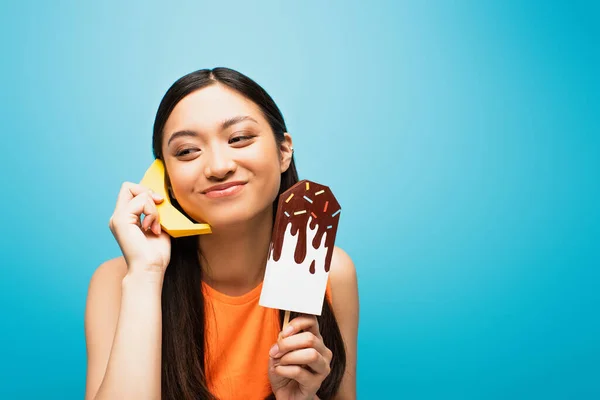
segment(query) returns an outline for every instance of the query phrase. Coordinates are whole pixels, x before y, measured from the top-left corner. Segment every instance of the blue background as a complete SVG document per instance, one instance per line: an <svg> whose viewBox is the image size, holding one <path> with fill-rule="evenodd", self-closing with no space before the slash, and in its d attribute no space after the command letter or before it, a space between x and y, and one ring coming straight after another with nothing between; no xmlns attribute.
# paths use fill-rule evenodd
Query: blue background
<svg viewBox="0 0 600 400"><path fill-rule="evenodd" d="M121 253L107 226L122 181L139 181L151 160L151 126L161 97L175 79L198 68L226 66L240 70L265 87L281 108L294 139L300 176L331 185L344 209L337 243L354 258L359 277L361 308L358 379L358 398L455 399L587 399L600 397L600 290L600 221L599 36L600 8L593 2L341 2L188 2L164 4L157 2L12 2L0 5L0 86L2 251L0 262L0 399L82 399L86 364L83 318L88 282L98 264Z"/></svg>

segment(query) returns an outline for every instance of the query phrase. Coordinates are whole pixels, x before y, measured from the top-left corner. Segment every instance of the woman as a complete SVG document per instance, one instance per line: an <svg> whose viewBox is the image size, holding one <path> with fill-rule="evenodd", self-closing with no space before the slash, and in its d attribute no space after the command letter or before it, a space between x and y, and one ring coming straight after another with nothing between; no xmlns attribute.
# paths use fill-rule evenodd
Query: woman
<svg viewBox="0 0 600 400"><path fill-rule="evenodd" d="M86 399L355 399L356 346L358 323L358 300L356 276L352 260L339 247L334 250L326 299L321 317L293 314L288 328L280 335L282 312L258 306L276 209L278 196L298 181L293 155L292 140L280 111L269 95L251 79L228 68L195 71L179 79L166 93L156 115L153 137L153 156L164 161L171 202L192 219L210 223L213 234L174 239L161 230L156 207L164 199L140 185L126 182L121 188L109 226L124 256L104 262L95 272L90 283L86 308L85 326L88 357Z"/></svg>

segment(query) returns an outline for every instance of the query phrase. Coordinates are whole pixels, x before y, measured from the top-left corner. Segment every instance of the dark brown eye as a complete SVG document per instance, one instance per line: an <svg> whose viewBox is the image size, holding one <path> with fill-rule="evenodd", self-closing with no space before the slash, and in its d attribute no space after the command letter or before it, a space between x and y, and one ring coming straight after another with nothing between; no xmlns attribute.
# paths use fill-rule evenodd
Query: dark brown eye
<svg viewBox="0 0 600 400"><path fill-rule="evenodd" d="M238 137L231 138L229 141L230 144L238 143L246 141L252 139L252 136L236 136Z"/></svg>
<svg viewBox="0 0 600 400"><path fill-rule="evenodd" d="M186 149L180 150L180 151L176 153L176 155L177 157L184 156L191 154L191 152L196 151L200 151L197 149L192 148L188 148Z"/></svg>

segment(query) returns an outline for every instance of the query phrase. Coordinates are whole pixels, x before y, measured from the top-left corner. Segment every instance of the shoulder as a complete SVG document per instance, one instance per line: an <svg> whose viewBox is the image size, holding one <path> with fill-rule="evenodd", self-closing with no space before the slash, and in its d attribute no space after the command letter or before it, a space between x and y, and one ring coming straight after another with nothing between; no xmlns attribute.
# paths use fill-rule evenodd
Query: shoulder
<svg viewBox="0 0 600 400"><path fill-rule="evenodd" d="M90 325L94 325L94 321L115 313L120 307L120 302L121 282L127 272L127 266L123 257L118 257L104 262L95 270L89 282L85 316L86 334Z"/></svg>
<svg viewBox="0 0 600 400"><path fill-rule="evenodd" d="M345 320L349 319L354 320L358 313L358 286L356 270L354 263L348 254L342 249L336 246L333 252L329 276L331 288L332 303L333 309L337 319Z"/></svg>
<svg viewBox="0 0 600 400"><path fill-rule="evenodd" d="M127 266L123 256L121 256L106 261L101 264L97 268L91 278L90 283L90 288L93 284L94 286L103 284L117 280L121 281L127 272Z"/></svg>
<svg viewBox="0 0 600 400"><path fill-rule="evenodd" d="M342 379L338 393L334 399L356 399L356 378L357 342L359 318L359 309L358 286L356 270L353 262L349 255L342 248L335 247L333 253L330 272L329 276L330 280L332 296L332 308L340 330L346 349L346 366L345 373Z"/></svg>
<svg viewBox="0 0 600 400"><path fill-rule="evenodd" d="M127 271L127 266L123 256L103 262L94 272L89 283L84 322L87 356L86 399L92 397L91 393L95 392L100 385L105 372L115 332L121 305L121 282Z"/></svg>
<svg viewBox="0 0 600 400"><path fill-rule="evenodd" d="M350 256L342 249L336 246L334 249L330 269L330 273L329 277L331 281L332 290L334 299L338 292L343 292L347 289L357 289L357 276L354 263Z"/></svg>
<svg viewBox="0 0 600 400"><path fill-rule="evenodd" d="M85 315L85 331L88 342L88 351L91 344L94 345L94 336L98 335L102 336L115 327L120 308L121 296L121 284L123 279L127 272L127 266L123 257L119 257L106 261L97 267L90 280L86 304Z"/></svg>
<svg viewBox="0 0 600 400"><path fill-rule="evenodd" d="M120 307L120 301L121 283L127 272L127 266L123 257L118 257L104 262L96 269L91 278L89 283L85 317L86 329L86 334L90 320L95 320L106 314L114 314Z"/></svg>

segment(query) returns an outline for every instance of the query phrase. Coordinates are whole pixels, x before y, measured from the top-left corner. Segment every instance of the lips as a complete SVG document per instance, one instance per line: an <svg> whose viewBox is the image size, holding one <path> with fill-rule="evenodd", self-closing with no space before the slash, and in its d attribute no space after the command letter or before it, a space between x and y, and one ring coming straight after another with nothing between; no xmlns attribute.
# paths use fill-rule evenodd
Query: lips
<svg viewBox="0 0 600 400"><path fill-rule="evenodd" d="M203 192L207 197L212 198L216 198L230 196L239 193L243 188L246 182L242 182L236 181L238 182L230 182L223 184L213 186L207 189Z"/></svg>

